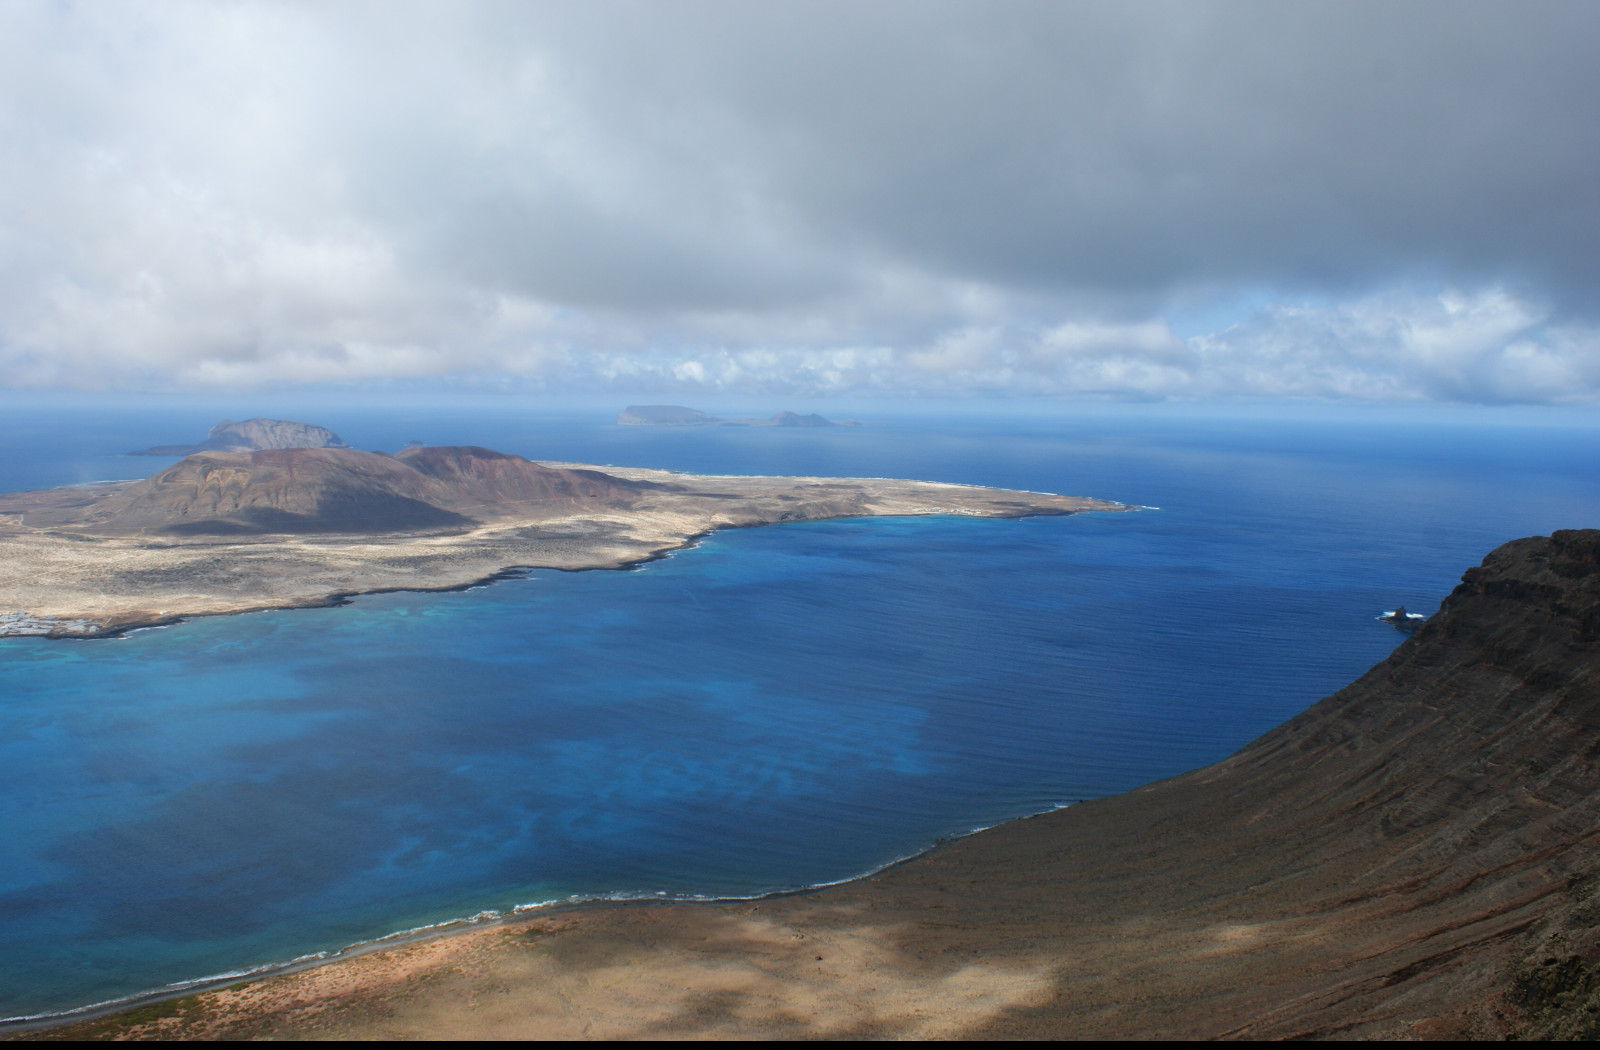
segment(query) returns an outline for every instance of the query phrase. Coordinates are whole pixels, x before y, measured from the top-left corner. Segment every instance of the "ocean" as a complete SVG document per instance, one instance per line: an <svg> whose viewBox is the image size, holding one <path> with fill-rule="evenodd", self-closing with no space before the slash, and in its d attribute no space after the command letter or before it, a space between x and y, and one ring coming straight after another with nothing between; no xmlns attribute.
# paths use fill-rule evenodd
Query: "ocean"
<svg viewBox="0 0 1600 1050"><path fill-rule="evenodd" d="M274 413L331 426L358 447L394 449L409 441L484 445L537 458L721 472L909 477L1095 496L1159 509L1008 521L955 518L841 520L718 533L691 549L633 570L531 574L465 592L365 595L345 607L205 618L107 641L0 640L0 1017L56 1012L326 952L403 931L543 902L609 897L730 898L846 880L982 826L1115 792L1217 760L1361 674L1403 639L1373 617L1398 605L1430 613L1467 568L1508 538L1600 524L1600 441L1582 420L1182 413L1157 406L884 410L857 429L624 429L606 412L491 401L433 409L323 405ZM0 491L142 476L169 461L120 456L126 449L196 439L225 411L192 403L139 408L10 402L0 423Z"/></svg>

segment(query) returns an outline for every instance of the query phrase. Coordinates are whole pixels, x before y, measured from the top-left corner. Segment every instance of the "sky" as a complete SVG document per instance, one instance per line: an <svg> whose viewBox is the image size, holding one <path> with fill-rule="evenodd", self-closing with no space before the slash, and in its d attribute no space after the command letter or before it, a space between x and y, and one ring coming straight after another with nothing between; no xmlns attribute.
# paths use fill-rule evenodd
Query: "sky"
<svg viewBox="0 0 1600 1050"><path fill-rule="evenodd" d="M1584 406L1600 400L1600 13L1593 2L1071 2L1067 0L715 2L78 2L0 2L0 390L154 393L349 390L625 393L693 404L696 397L1008 397L1201 402L1233 399Z"/></svg>

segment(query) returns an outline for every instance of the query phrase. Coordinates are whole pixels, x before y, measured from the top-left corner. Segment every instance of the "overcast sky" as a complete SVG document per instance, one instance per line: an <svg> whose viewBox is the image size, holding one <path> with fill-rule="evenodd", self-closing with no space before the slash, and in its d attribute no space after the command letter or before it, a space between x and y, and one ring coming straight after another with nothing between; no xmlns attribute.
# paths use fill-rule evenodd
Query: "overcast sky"
<svg viewBox="0 0 1600 1050"><path fill-rule="evenodd" d="M805 2L473 3L6 3L0 4L0 388L184 391L355 385L706 394L1014 394L1134 398L1290 397L1481 402L1591 402L1600 397L1600 13L1595 3L1329 3Z"/></svg>

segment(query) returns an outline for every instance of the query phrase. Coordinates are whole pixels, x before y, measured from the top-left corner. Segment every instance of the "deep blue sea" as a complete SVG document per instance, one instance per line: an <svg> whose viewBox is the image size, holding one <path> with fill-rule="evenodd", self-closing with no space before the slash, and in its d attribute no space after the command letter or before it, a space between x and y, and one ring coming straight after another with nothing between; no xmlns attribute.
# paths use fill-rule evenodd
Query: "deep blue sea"
<svg viewBox="0 0 1600 1050"><path fill-rule="evenodd" d="M1548 426L1524 419L1184 415L1151 407L972 412L886 411L858 430L617 428L609 413L492 402L430 410L332 406L275 413L330 425L359 447L393 449L410 440L485 445L528 456L711 472L900 476L1097 496L1160 509L1065 518L845 520L726 532L640 570L534 574L466 592L364 596L347 607L210 618L103 641L0 640L0 1017L56 1011L342 947L407 929L537 902L612 895L737 896L846 879L981 826L1137 785L1217 760L1362 673L1402 639L1373 616L1398 604L1427 613L1488 550L1513 537L1600 524L1600 431L1568 417ZM124 408L9 402L0 421L0 491L145 475L168 461L118 456L126 448L197 439L224 411L191 404Z"/></svg>

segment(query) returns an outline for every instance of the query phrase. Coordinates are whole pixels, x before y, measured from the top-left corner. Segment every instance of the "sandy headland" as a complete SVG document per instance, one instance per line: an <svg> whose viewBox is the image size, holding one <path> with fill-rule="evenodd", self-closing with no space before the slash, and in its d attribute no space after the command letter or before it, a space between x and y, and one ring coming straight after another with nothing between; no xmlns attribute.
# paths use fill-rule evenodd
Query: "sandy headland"
<svg viewBox="0 0 1600 1050"><path fill-rule="evenodd" d="M813 477L701 476L646 469L539 463L478 447L410 448L395 455L331 448L200 452L143 480L0 496L0 633L92 638L199 615L322 605L374 591L457 589L518 569L603 569L634 565L684 547L717 529L858 516L959 515L1002 518L1135 509L1103 500L917 481Z"/></svg>

